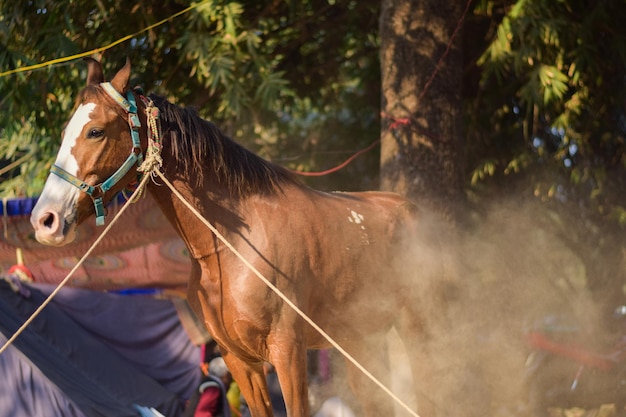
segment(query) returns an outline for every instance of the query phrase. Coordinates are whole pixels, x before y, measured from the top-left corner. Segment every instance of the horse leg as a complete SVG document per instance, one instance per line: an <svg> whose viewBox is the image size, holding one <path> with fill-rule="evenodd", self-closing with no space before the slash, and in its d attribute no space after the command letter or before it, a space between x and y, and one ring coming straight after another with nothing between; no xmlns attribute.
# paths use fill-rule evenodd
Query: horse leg
<svg viewBox="0 0 626 417"><path fill-rule="evenodd" d="M234 379L237 383L250 411L251 417L273 417L272 408L266 381L262 361L250 363L244 361L223 349L222 354L226 364Z"/></svg>
<svg viewBox="0 0 626 417"><path fill-rule="evenodd" d="M437 416L437 399L440 393L433 391L438 385L436 380L434 359L431 351L432 347L432 337L426 329L416 312L413 312L408 309L402 309L399 314L399 318L397 330L409 357L414 384L414 389L417 402L417 410L420 417L433 417Z"/></svg>
<svg viewBox="0 0 626 417"><path fill-rule="evenodd" d="M308 417L310 414L309 408L307 371L306 358L306 347L302 341L303 338L298 336L286 343L275 343L273 347L270 343L270 360L276 371L285 403L286 410L289 417Z"/></svg>
<svg viewBox="0 0 626 417"><path fill-rule="evenodd" d="M393 400L376 384L355 365L346 358L348 380L351 388L360 403L362 410L361 415L368 417L393 416ZM389 361L387 349L387 343L383 334L369 337L364 341L358 341L346 344L344 349L384 386L389 387L390 376Z"/></svg>

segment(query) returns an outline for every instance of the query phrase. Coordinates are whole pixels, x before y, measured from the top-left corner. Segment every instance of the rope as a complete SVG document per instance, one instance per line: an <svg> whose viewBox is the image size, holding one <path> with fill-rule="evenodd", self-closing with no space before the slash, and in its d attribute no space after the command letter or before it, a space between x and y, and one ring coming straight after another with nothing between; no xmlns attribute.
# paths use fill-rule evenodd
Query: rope
<svg viewBox="0 0 626 417"><path fill-rule="evenodd" d="M226 245L244 264L289 306L311 326L317 331L336 349L388 395L414 417L421 417L365 368L301 310L239 253L213 225L201 216L199 212L188 202L183 197L156 167L157 165L151 164L152 170L149 174L144 176L137 188L129 198L133 200L142 192L148 179L157 174L182 203ZM5 343L0 349L1 355L34 320L53 299L103 239L121 216L130 205L126 203L119 211L108 225L62 281L58 285L55 289L12 336ZM145 159L152 161L156 160L154 152L150 152Z"/></svg>
<svg viewBox="0 0 626 417"><path fill-rule="evenodd" d="M429 78L426 82L416 101L418 103L422 100L434 81L435 78L439 72L444 61L452 48L452 44L462 27L473 0L467 0L464 10L447 44L444 52L437 62L434 69ZM409 126L415 121L410 117L406 117L396 118L384 112L381 112L381 116L383 120L389 120L390 122L387 129L392 131L402 126Z"/></svg>
<svg viewBox="0 0 626 417"><path fill-rule="evenodd" d="M118 219L130 205L126 203L119 211L108 225L85 253L62 281L58 285L55 289L33 313L25 322L5 343L0 349L0 356L17 338L32 322L51 301L66 284L73 275L84 262L111 229ZM150 176L146 175L142 180L136 190L131 196L132 198L143 189L144 186Z"/></svg>
<svg viewBox="0 0 626 417"><path fill-rule="evenodd" d="M162 166L161 148L162 150L162 133L159 114L159 109L155 106L153 101L149 100L145 110L147 118L148 143L147 146L145 159L137 171L153 174Z"/></svg>
<svg viewBox="0 0 626 417"><path fill-rule="evenodd" d="M162 160L160 153L162 147L161 143L162 133L159 116L159 110L150 99L146 107L146 111L148 128L148 146L146 152L146 158L138 170L142 172L149 172L149 174L144 176L137 187L128 199L129 202L135 202L139 196L143 193L145 185L148 179L153 177L161 166ZM129 205L125 204L117 213L109 224L98 237L78 262L58 285L55 289L33 313L29 318L0 349L0 354L2 354L51 301L73 275L95 248L100 243ZM7 217L6 199L3 199L4 213L3 221Z"/></svg>
<svg viewBox="0 0 626 417"><path fill-rule="evenodd" d="M397 403L414 417L421 417L366 369L290 300L238 252L212 224L202 217L199 213L173 186L158 169L163 164L160 155L160 137L161 133L157 110L156 117L150 117L150 106L146 109L148 116L149 132L158 132L157 136L148 149L146 159L138 170L150 174L144 176L137 188L130 197L131 202L142 192L148 179L157 175L162 179L181 202L204 224L261 280L302 318L317 331L336 349ZM0 78L19 72L24 72L41 68L99 53L139 35L210 1L204 0L133 34L128 35L106 46L71 56L57 59L38 64L6 71L0 73ZM0 349L1 355L51 301L110 230L129 205L126 203L74 267L42 304ZM419 97L423 97L437 74L443 61L449 53L453 41L460 29L471 4L471 0L467 0L464 12L455 29L444 53L437 62L435 69L426 83ZM306 176L321 176L340 170L361 154L369 151L381 141L377 140L366 148L357 152L341 164L336 167L320 172L309 172L291 171L296 174ZM403 120L401 124L408 124L411 122Z"/></svg>
<svg viewBox="0 0 626 417"><path fill-rule="evenodd" d="M467 14L473 0L467 0L464 11L455 28L452 34L444 52L436 64L434 69L418 97L417 102L421 101L429 89L451 49L454 40L462 27ZM292 173L303 176L324 176L338 171L346 166L360 155L372 149L380 143L380 138L364 149L358 151L341 164L333 168L318 172L309 172L294 170L288 170ZM382 111L381 115L383 119L387 119L391 121L388 127L389 130L394 130L401 126L407 126L412 123L411 119L407 117L401 118L395 118Z"/></svg>
<svg viewBox="0 0 626 417"><path fill-rule="evenodd" d="M336 349L373 382L378 386L395 401L414 417L420 416L414 411L373 375L345 350L321 328L290 300L273 284L266 278L249 262L236 249L233 245L229 243L223 235L192 206L175 188L159 170L154 171L184 205L229 249L260 279L277 295L302 318L317 331Z"/></svg>
<svg viewBox="0 0 626 417"><path fill-rule="evenodd" d="M443 54L438 61L436 65L434 70L429 79L424 86L422 91L417 100L418 104L422 100L430 86L434 80L440 69L440 68L451 49L453 42L463 25L466 16L468 12L472 2L472 0L467 0L465 8L462 15L457 24Z"/></svg>
<svg viewBox="0 0 626 417"><path fill-rule="evenodd" d="M17 73L35 70L45 67L50 66L96 54L102 52L139 35L145 32L155 28L177 17L203 5L211 0L204 0L192 5L178 12L135 33L128 35L113 42L105 46L81 53L51 60L41 63L14 69L2 72L0 72L0 78Z"/></svg>
<svg viewBox="0 0 626 417"><path fill-rule="evenodd" d="M318 172L309 172L293 170L288 170L291 172L298 175L305 176L323 176L338 171L346 166L350 163L360 155L367 152L372 149L379 144L380 140L379 138L367 147L358 151L352 155L346 160L344 162L333 168Z"/></svg>

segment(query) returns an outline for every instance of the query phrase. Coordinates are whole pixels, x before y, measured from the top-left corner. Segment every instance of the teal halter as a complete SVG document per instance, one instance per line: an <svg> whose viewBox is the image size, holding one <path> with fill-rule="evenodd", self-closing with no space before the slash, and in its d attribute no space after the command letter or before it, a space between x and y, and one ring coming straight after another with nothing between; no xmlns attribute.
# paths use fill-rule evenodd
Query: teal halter
<svg viewBox="0 0 626 417"><path fill-rule="evenodd" d="M103 200L103 195L122 179L132 168L136 163L139 167L143 161L143 155L140 142L139 129L141 125L137 112L136 101L132 91L128 91L126 98L116 91L109 82L100 84L107 93L122 107L127 111L133 147L130 154L124 163L106 180L98 185L92 186L79 179L56 165L51 166L51 172L73 185L90 196L94 204L96 219L96 225L100 226L104 225L105 217L105 210Z"/></svg>

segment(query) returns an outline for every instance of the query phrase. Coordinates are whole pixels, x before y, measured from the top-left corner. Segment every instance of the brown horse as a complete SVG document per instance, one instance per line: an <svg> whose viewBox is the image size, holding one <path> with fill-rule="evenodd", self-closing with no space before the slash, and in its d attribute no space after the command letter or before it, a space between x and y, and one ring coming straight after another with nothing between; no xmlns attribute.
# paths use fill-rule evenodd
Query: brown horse
<svg viewBox="0 0 626 417"><path fill-rule="evenodd" d="M386 384L389 369L377 357L384 352L385 333L405 315L403 328L412 336L424 333L422 303L433 296L431 280L425 278L427 273L425 249L415 250L408 242L419 235L415 205L398 195L384 192L327 193L308 188L286 170L260 158L225 136L219 129L192 110L179 107L158 96L145 97L127 88L131 69L129 62L106 84L100 64L89 58L87 86L77 96L75 111L66 128L58 156L31 218L39 242L62 246L74 239L76 226L95 213L101 224L106 213L102 207L119 191L138 178L136 170L150 133L145 107L154 106L159 110L163 136L162 151L162 172L181 194L258 270L349 353ZM192 273L188 286L188 301L222 349L225 359L254 416L272 416L263 370L264 360L275 366L289 416L308 416L306 350L329 347L328 342L261 281L176 198L170 189L157 181L146 185L164 213L185 242L191 255ZM374 387L375 391L361 394L364 415L391 416L390 400L355 368L351 368L351 385L357 392ZM417 355L421 345L415 338L407 345ZM417 356L412 356L413 364L421 364Z"/></svg>

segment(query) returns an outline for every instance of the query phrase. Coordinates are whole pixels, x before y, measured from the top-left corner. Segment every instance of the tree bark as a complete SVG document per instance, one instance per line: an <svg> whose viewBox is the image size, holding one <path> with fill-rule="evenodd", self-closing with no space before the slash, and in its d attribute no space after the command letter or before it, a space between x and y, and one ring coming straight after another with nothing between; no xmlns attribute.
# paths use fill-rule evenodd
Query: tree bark
<svg viewBox="0 0 626 417"><path fill-rule="evenodd" d="M459 204L463 201L463 181L462 154L463 148L461 91L462 81L462 59L459 34L452 40L463 15L464 3L458 0L383 0L380 21L382 90L381 177L381 189L396 191L423 205L428 206L445 216L456 220Z"/></svg>
<svg viewBox="0 0 626 417"><path fill-rule="evenodd" d="M421 216L434 237L431 242L443 267L443 276L425 274L419 279L431 279L447 283L450 289L447 299L424 314L423 321L430 330L415 337L424 347L425 357L409 359L413 365L418 412L425 417L451 415L467 417L482 415L484 404L478 404L485 396L478 394L479 378L468 364L454 368L441 365L447 363L464 363L457 346L446 336L465 325L453 312L462 310L462 299L455 294L463 293L457 262L461 258L456 251L459 226L464 205L462 107L462 69L461 37L459 31L466 3L460 0L382 0L380 23L382 95L381 152L380 189L398 192L416 202L424 212L434 212L434 216ZM473 398L461 394L468 386L472 386ZM464 337L460 344L469 349L468 337ZM453 411L450 398L455 398Z"/></svg>

